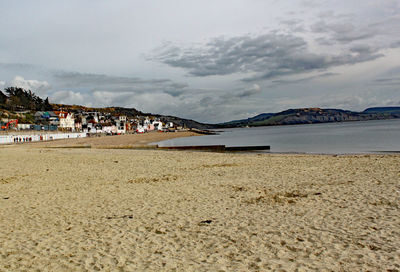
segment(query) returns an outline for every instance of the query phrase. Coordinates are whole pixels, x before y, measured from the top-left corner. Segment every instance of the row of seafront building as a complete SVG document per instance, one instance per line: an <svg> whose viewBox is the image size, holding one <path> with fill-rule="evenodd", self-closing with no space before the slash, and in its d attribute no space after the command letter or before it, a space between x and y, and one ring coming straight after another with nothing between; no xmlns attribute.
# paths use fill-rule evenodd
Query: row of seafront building
<svg viewBox="0 0 400 272"><path fill-rule="evenodd" d="M123 115L115 116L108 113L94 112L85 112L75 113L63 111L39 111L34 114L35 120L35 124L30 124L18 123L17 120L3 118L1 121L3 130L0 134L0 144L13 143L21 143L35 141L40 141L84 137L95 134L117 135L129 133L143 133L154 130L159 131L169 131L175 129L174 124L170 122L165 124L156 118L151 119L147 116L140 116L130 119Z"/></svg>
<svg viewBox="0 0 400 272"><path fill-rule="evenodd" d="M14 130L51 131L74 132L97 133L113 134L138 133L142 133L153 130L164 131L174 129L174 124L170 122L165 124L156 118L151 119L147 116L138 116L130 119L123 115L114 116L109 113L93 112L85 112L75 113L63 111L39 111L34 114L35 120L34 124L27 124L14 122L10 128L3 125L4 129L10 131ZM6 124L16 120L7 119L3 118L1 123Z"/></svg>

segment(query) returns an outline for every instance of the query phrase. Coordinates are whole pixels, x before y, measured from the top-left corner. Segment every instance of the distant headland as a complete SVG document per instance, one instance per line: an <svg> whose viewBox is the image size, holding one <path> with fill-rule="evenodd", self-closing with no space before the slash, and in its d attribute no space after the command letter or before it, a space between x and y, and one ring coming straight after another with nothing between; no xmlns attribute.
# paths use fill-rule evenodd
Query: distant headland
<svg viewBox="0 0 400 272"><path fill-rule="evenodd" d="M247 126L251 127L262 126L287 125L308 124L318 123L339 122L355 121L378 120L400 118L400 107L374 107L372 108L368 108L361 112L338 109L307 108L291 109L276 113L263 113L247 119L238 120L217 124L216 126L220 128L245 127Z"/></svg>

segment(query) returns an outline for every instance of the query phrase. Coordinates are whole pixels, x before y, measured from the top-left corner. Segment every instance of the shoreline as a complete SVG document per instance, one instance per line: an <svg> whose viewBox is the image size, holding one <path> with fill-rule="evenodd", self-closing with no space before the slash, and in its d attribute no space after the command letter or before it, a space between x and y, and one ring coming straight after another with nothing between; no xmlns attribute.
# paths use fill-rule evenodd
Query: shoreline
<svg viewBox="0 0 400 272"><path fill-rule="evenodd" d="M143 150L150 149L155 150L172 151L165 147L158 149L156 143L176 138L181 138L199 136L205 136L195 131L170 132L164 133L154 131L142 134L130 134L109 136L93 137L58 139L42 141L18 143L1 144L0 146L15 146L28 145L39 148L45 147L54 148L83 148L106 149L132 149ZM400 153L398 150L388 151L373 151L342 153L295 152L263 151L222 151L202 150L188 149L186 150L178 150L178 151L201 152L219 152L238 154L270 154L293 155L318 155L327 156L378 155L395 155Z"/></svg>
<svg viewBox="0 0 400 272"><path fill-rule="evenodd" d="M89 144L92 148L111 147L119 147L123 146L132 147L137 146L141 147L150 145L153 143L169 139L186 137L201 136L200 134L193 132L189 131L175 132L155 132L151 132L140 134L127 134L123 135L103 136L99 137L95 136L76 139L66 139L42 142L33 142L27 144L37 147L78 147L82 145L88 146Z"/></svg>

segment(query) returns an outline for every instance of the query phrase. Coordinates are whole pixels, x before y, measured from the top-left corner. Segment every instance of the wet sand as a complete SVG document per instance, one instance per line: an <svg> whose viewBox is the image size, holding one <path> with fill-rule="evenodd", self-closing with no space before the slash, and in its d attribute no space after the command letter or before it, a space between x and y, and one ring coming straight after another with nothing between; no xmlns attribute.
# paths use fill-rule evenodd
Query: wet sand
<svg viewBox="0 0 400 272"><path fill-rule="evenodd" d="M244 154L145 150L44 148L29 144L0 147L0 271L271 271L400 271L400 155L329 156L321 155Z"/></svg>

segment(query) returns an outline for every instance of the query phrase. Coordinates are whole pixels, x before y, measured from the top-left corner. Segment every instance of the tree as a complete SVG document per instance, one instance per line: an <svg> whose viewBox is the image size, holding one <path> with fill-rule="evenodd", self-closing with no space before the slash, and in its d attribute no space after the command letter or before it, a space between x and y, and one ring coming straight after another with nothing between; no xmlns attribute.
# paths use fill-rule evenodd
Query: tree
<svg viewBox="0 0 400 272"><path fill-rule="evenodd" d="M46 97L46 99L44 101L44 110L46 110L47 111L52 110L52 106L50 105L48 97Z"/></svg>
<svg viewBox="0 0 400 272"><path fill-rule="evenodd" d="M30 90L27 91L22 88L16 87L11 87L4 89L8 95L7 102L7 107L12 110L22 109L39 111L42 110L52 110L52 107L49 102L47 97L45 101L38 96L37 96Z"/></svg>
<svg viewBox="0 0 400 272"><path fill-rule="evenodd" d="M8 98L1 90L0 93L0 105L2 105L6 104L7 98Z"/></svg>

